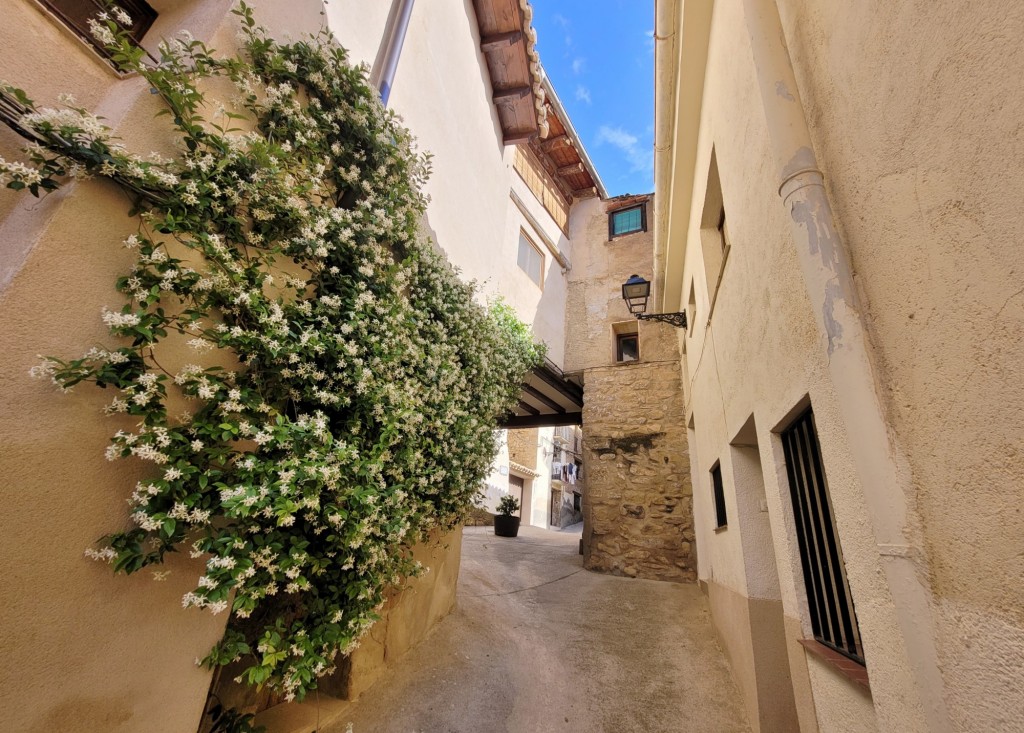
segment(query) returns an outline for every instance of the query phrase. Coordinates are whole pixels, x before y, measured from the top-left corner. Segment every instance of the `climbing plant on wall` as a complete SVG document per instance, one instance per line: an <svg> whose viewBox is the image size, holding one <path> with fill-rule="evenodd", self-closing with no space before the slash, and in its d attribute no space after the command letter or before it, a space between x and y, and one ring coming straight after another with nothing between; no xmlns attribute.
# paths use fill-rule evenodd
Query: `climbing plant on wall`
<svg viewBox="0 0 1024 733"><path fill-rule="evenodd" d="M419 571L408 549L432 530L457 524L493 460L495 421L514 406L523 375L542 357L527 328L501 303L485 308L420 233L428 162L394 114L383 108L365 75L326 34L284 45L269 38L242 4L240 53L219 55L187 34L162 44L156 60L132 44L122 28L129 20L114 8L91 25L121 67L141 74L163 102L167 131L176 141L177 155L140 157L126 148L101 121L66 97L59 109L39 109L22 90L4 84L0 93L0 118L30 141L25 164L0 160L0 176L8 188L42 194L68 178L109 178L133 195L139 226L122 244L138 255L133 268L116 279L125 304L102 315L116 343L73 359L49 358L32 371L66 390L89 381L114 393L106 412L130 416L135 428L114 434L106 457L148 462L152 469L131 495L133 527L109 535L87 554L129 574L161 563L168 552L184 549L205 560L205 570L183 605L232 614L227 633L204 661L210 667L244 660L243 679L301 699L376 619L388 588Z"/></svg>

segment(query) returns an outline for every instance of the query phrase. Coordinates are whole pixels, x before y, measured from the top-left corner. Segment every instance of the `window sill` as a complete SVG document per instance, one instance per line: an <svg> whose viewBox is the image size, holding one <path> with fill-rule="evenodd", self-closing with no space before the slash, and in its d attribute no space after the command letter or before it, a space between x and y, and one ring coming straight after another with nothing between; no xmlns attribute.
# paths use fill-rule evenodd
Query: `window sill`
<svg viewBox="0 0 1024 733"><path fill-rule="evenodd" d="M814 639L798 639L797 641L809 652L842 675L859 686L870 695L870 687L868 674L866 668Z"/></svg>
<svg viewBox="0 0 1024 733"><path fill-rule="evenodd" d="M718 526L714 528L715 534L720 533L725 531L729 528L727 524L724 525Z"/></svg>

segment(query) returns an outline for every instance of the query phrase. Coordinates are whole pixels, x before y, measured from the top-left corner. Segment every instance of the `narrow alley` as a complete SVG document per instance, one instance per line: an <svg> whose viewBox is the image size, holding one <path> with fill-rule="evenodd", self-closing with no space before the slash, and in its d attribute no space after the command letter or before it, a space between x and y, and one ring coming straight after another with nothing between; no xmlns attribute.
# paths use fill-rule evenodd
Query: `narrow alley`
<svg viewBox="0 0 1024 733"><path fill-rule="evenodd" d="M583 570L578 552L579 530L558 532L523 526L517 539L496 538L491 527L466 527L456 608L425 640L323 729L323 733L344 733L351 722L353 733L477 733L481 732L666 733L674 731L747 731L742 704L725 659L715 641L705 603L697 586L601 575Z"/></svg>

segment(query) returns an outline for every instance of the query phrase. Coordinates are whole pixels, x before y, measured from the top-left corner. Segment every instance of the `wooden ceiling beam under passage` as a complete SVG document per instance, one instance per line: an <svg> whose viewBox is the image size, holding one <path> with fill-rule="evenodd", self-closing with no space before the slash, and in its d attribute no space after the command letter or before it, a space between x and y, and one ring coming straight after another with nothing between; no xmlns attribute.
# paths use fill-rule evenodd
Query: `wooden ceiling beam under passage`
<svg viewBox="0 0 1024 733"><path fill-rule="evenodd" d="M518 406L518 410L535 416L540 414L540 411L522 400L519 400Z"/></svg>
<svg viewBox="0 0 1024 733"><path fill-rule="evenodd" d="M522 388L524 392L549 408L560 414L566 412L566 409L540 391L525 383Z"/></svg>
<svg viewBox="0 0 1024 733"><path fill-rule="evenodd" d="M512 429L574 425L582 425L582 412L574 412L565 414L549 415L507 416L497 427L504 429Z"/></svg>

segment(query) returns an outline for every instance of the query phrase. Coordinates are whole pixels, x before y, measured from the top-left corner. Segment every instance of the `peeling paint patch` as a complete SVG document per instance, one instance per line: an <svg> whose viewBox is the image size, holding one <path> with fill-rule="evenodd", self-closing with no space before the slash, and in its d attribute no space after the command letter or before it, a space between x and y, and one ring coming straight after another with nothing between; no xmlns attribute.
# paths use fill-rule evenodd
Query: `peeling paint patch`
<svg viewBox="0 0 1024 733"><path fill-rule="evenodd" d="M842 324L836 320L834 314L837 303L844 300L839 284L833 279L826 284L824 301L822 306L824 326L828 337L828 353L830 357L841 344L843 333Z"/></svg>
<svg viewBox="0 0 1024 733"><path fill-rule="evenodd" d="M785 82L780 80L776 82L776 94L784 99L791 102L795 102L795 99L789 91Z"/></svg>
<svg viewBox="0 0 1024 733"><path fill-rule="evenodd" d="M782 181L787 182L793 177L802 172L817 171L817 162L813 151L805 145L797 150L784 167L782 171Z"/></svg>
<svg viewBox="0 0 1024 733"><path fill-rule="evenodd" d="M821 196L808 197L807 199L794 201L791 207L791 216L794 222L803 227L807 233L807 242L809 250L812 254L818 255L823 266L831 273L836 273L839 265L838 236L831 222L831 216L822 190Z"/></svg>

